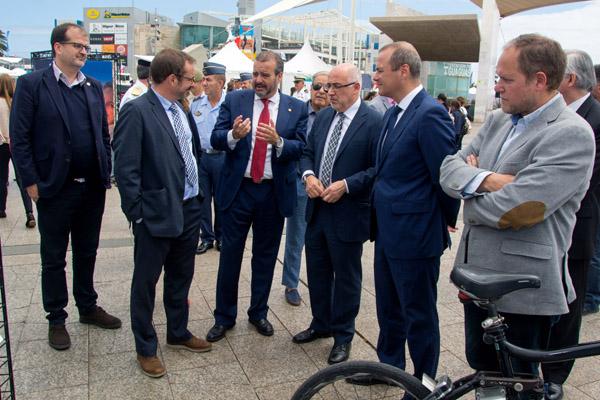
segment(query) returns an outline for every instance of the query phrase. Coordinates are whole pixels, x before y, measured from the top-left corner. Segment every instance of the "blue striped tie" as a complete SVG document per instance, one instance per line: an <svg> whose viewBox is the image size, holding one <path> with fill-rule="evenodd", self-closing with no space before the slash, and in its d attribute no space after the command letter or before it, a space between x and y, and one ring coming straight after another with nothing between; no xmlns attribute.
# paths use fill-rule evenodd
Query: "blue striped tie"
<svg viewBox="0 0 600 400"><path fill-rule="evenodd" d="M189 143L190 138L186 135L186 132L179 113L178 106L173 102L169 108L171 113L176 135L178 140L181 151L185 164L186 180L190 186L195 187L198 181L197 168Z"/></svg>

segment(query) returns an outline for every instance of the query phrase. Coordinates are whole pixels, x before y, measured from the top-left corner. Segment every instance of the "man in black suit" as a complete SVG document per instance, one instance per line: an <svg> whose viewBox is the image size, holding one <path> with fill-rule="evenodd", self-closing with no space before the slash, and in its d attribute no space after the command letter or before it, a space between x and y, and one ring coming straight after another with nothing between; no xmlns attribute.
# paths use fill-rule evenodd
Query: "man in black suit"
<svg viewBox="0 0 600 400"><path fill-rule="evenodd" d="M369 198L371 186L375 175L375 150L381 126L381 119L378 113L360 100L360 71L353 64L341 64L331 70L325 87L332 105L318 114L314 123L300 165L309 200L306 213L307 227L305 240L308 283L313 318L310 327L294 336L294 343L306 343L322 337L334 336L334 345L327 360L331 365L348 359L355 329L354 322L360 306L362 271L361 259L364 241L369 238L370 218Z"/></svg>
<svg viewBox="0 0 600 400"><path fill-rule="evenodd" d="M211 349L211 345L204 340L193 336L187 328L189 314L188 295L194 272L195 252L199 237L202 195L198 179L198 163L201 152L198 132L191 114L184 111L179 99L183 98L194 82L194 59L185 53L174 49L164 49L156 55L150 66L152 86L146 94L127 103L123 108L115 130L113 145L115 153L115 175L121 197L121 208L133 227L134 239L134 269L131 291L131 318L138 360L143 373L151 377L161 377L167 372L157 356L157 336L152 324L156 284L164 267L164 288L163 299L167 320L167 346L195 352L203 352Z"/></svg>
<svg viewBox="0 0 600 400"><path fill-rule="evenodd" d="M595 242L597 228L600 221L599 211L600 153L600 103L593 98L590 93L596 82L592 60L588 54L580 50L565 51L567 58L567 65L565 75L559 89L567 104L590 124L594 132L596 144L596 153L593 171L589 187L576 215L576 222L568 255L568 269L577 297L569 306L569 313L561 316L558 322L552 326L549 343L549 349L557 349L577 344L579 340L579 333L587 285L587 280L590 260L594 254ZM575 361L568 361L559 363L542 364L542 370L547 386L546 398L552 400L562 399L562 385L568 377Z"/></svg>
<svg viewBox="0 0 600 400"><path fill-rule="evenodd" d="M226 151L225 160L216 193L217 204L222 220L222 247L220 255L216 293L215 324L207 334L207 340L213 342L223 338L227 330L235 326L237 315L238 285L244 248L250 227L253 231L252 258L251 304L248 310L249 322L254 325L259 333L266 336L273 336L273 327L267 319L269 295L285 218L292 215L296 204L297 163L304 147L307 118L305 103L278 92L283 72L283 61L279 55L270 51L263 51L257 55L253 69L253 90L242 90L229 93L221 105L218 119L211 136L211 145L215 150Z"/></svg>
<svg viewBox="0 0 600 400"><path fill-rule="evenodd" d="M89 40L86 31L78 25L67 23L54 28L51 35L53 61L50 67L24 76L19 79L13 101L10 121L13 161L28 195L37 203L42 271L41 275L43 304L49 323L49 345L58 350L69 349L71 341L65 326L68 295L65 270L67 249L70 235L73 258L73 292L81 322L109 329L121 328L121 321L96 305L97 297L93 284L93 276L105 202L105 190L110 187L111 160L107 117L100 83L82 73L89 49Z"/></svg>

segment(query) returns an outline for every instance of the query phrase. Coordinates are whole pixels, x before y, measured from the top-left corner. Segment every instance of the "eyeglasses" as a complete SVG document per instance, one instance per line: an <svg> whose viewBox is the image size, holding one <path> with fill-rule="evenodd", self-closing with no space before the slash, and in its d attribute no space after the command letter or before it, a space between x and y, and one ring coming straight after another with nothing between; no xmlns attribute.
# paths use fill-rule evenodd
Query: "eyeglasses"
<svg viewBox="0 0 600 400"><path fill-rule="evenodd" d="M346 84L341 84L335 83L331 84L327 83L328 84L323 85L323 90L326 92L330 91L332 89L336 90L336 91L346 87L348 87L358 82L355 82L357 81Z"/></svg>
<svg viewBox="0 0 600 400"><path fill-rule="evenodd" d="M183 75L176 75L178 78L186 80L192 83L197 83L198 81L195 76L190 78Z"/></svg>
<svg viewBox="0 0 600 400"><path fill-rule="evenodd" d="M91 47L89 45L85 45L80 43L74 42L61 42L59 43L65 45L67 44L72 46L79 51L85 49L87 53L91 51Z"/></svg>
<svg viewBox="0 0 600 400"><path fill-rule="evenodd" d="M323 84L315 83L312 84L312 89L315 91L320 91L324 86Z"/></svg>

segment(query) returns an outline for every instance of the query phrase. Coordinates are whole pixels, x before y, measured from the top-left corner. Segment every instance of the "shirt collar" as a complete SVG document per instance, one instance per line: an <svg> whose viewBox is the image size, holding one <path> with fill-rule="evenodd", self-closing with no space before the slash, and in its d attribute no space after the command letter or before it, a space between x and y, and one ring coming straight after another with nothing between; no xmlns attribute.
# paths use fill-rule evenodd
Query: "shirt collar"
<svg viewBox="0 0 600 400"><path fill-rule="evenodd" d="M280 99L280 95L279 91L276 91L276 92L273 96L269 98L270 102L271 102L276 106L280 105L279 104ZM262 100L255 92L254 100L255 102L259 101L263 101Z"/></svg>
<svg viewBox="0 0 600 400"><path fill-rule="evenodd" d="M316 114L317 112L312 105L312 101L310 100L308 100L307 105L308 110L308 114Z"/></svg>
<svg viewBox="0 0 600 400"><path fill-rule="evenodd" d="M350 121L352 120L358 111L359 107L360 107L361 101L360 96L356 101L356 102L351 105L347 110L343 112L346 118Z"/></svg>
<svg viewBox="0 0 600 400"><path fill-rule="evenodd" d="M410 92L401 100L397 103L397 106L401 108L402 110L406 110L412 101L423 88L424 87L420 84Z"/></svg>
<svg viewBox="0 0 600 400"><path fill-rule="evenodd" d="M86 78L84 74L80 71L79 70L76 79L71 83L69 83L68 79L64 73L63 73L53 60L52 64L53 72L55 77L57 81L61 81L68 87L72 87L76 85L82 85L86 80Z"/></svg>
<svg viewBox="0 0 600 400"><path fill-rule="evenodd" d="M212 110L214 110L219 109L221 105L224 101L225 100L225 96L223 95L221 95L220 99L216 106L214 107L212 107L207 95L205 95L201 98L200 99L200 104L201 106L205 106Z"/></svg>
<svg viewBox="0 0 600 400"><path fill-rule="evenodd" d="M592 94L588 93L587 94L576 100L570 103L568 106L570 108L574 111L576 112L587 99L587 98Z"/></svg>
<svg viewBox="0 0 600 400"><path fill-rule="evenodd" d="M176 104L177 105L181 108L181 107L178 102L173 102L169 100L161 95L153 88L151 88L152 90L159 100L165 111L169 111L170 108L172 104Z"/></svg>

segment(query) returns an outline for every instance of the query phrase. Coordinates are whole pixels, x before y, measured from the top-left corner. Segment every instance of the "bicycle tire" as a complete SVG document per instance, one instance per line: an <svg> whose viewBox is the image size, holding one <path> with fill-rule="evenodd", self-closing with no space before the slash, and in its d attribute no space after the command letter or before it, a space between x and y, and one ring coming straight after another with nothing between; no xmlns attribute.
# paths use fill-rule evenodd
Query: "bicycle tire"
<svg viewBox="0 0 600 400"><path fill-rule="evenodd" d="M319 371L307 379L295 392L291 400L328 399L398 399L409 399L420 400L426 397L430 392L418 379L402 370L386 364L368 361L350 361L330 366ZM347 383L345 379L353 377L369 377L376 378L389 383L390 385L358 386ZM357 397L348 397L339 391L342 389L346 394L354 392ZM322 392L329 384L334 386L328 391ZM334 387L338 383L346 389ZM360 397L364 394L370 397ZM380 397L371 397L375 395Z"/></svg>

